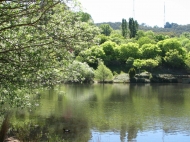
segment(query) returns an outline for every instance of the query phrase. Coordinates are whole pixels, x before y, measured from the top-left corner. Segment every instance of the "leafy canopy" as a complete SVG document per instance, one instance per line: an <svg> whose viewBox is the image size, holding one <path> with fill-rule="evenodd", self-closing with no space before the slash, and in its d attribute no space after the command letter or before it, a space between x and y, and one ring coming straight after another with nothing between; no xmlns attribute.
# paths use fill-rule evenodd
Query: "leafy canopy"
<svg viewBox="0 0 190 142"><path fill-rule="evenodd" d="M0 102L1 106L17 107L21 105L24 107L28 104L27 102L32 90L44 84L51 85L59 81L59 74L56 74L55 69L65 71L69 62L73 60L74 55L77 55L81 51L96 43L95 42L94 37L99 33L99 29L90 23L83 22L79 14L70 10L66 1L53 0L29 2L21 2L18 0L12 1L4 1L0 3L0 12L1 10L0 21L0 62L1 67L0 76Z"/></svg>
<svg viewBox="0 0 190 142"><path fill-rule="evenodd" d="M112 80L113 79L113 75L110 69L105 66L103 62L99 62L98 68L95 70L95 79L99 81L104 82L107 80Z"/></svg>

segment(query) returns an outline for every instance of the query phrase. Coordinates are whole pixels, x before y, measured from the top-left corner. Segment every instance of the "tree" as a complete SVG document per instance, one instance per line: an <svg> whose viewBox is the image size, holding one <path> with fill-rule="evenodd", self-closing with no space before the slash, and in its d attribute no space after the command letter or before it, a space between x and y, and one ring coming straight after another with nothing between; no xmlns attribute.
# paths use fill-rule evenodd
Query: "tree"
<svg viewBox="0 0 190 142"><path fill-rule="evenodd" d="M158 67L159 62L156 60L152 59L149 59L145 60L145 67L150 68L152 72L152 69L156 67L157 65Z"/></svg>
<svg viewBox="0 0 190 142"><path fill-rule="evenodd" d="M94 72L93 68L89 67L89 65L88 64L84 62L84 63L76 61L73 61L73 62L69 64L69 65L64 73L63 78L64 76L64 82L79 82L77 83L89 82L93 81L94 76Z"/></svg>
<svg viewBox="0 0 190 142"><path fill-rule="evenodd" d="M42 84L51 84L56 82L59 77L55 74L54 69L60 69L65 70L68 62L73 60L73 53L76 51L82 50L93 44L93 40L96 34L98 34L98 28L81 21L79 15L74 12L70 11L66 3L66 2L55 0L48 0L44 2L39 1L33 2L22 2L14 0L16 1L4 1L0 3L0 9L1 13L0 18L0 41L1 39L0 48L0 63L1 67L0 76L0 83L2 84L0 88L0 104L2 109L3 106L10 107L24 107L28 106L29 97L32 92L30 91Z"/></svg>
<svg viewBox="0 0 190 142"><path fill-rule="evenodd" d="M135 75L136 73L136 71L134 68L130 68L128 74L129 72L129 76L131 80Z"/></svg>
<svg viewBox="0 0 190 142"><path fill-rule="evenodd" d="M183 68L185 64L185 60L184 60L182 55L179 54L179 50L178 52L175 48L174 50L170 50L167 52L165 58L164 56L164 61L170 66L176 68L181 68L182 67Z"/></svg>
<svg viewBox="0 0 190 142"><path fill-rule="evenodd" d="M109 39L113 42L114 42L119 45L123 43L124 41L125 43L125 38L121 35L122 34L117 31L113 31L109 37Z"/></svg>
<svg viewBox="0 0 190 142"><path fill-rule="evenodd" d="M109 37L103 34L101 34L97 36L98 38L98 44L100 45L109 40Z"/></svg>
<svg viewBox="0 0 190 142"><path fill-rule="evenodd" d="M101 48L98 46L92 46L92 47L79 53L79 56L82 57L82 61L85 62L87 62L91 67L96 68L97 68L98 64L98 62L101 58L101 60L105 58L105 53L102 48Z"/></svg>
<svg viewBox="0 0 190 142"><path fill-rule="evenodd" d="M140 70L144 65L145 67L146 62L145 64L145 60L135 59L133 63L133 66L137 68L139 71L140 74Z"/></svg>
<svg viewBox="0 0 190 142"><path fill-rule="evenodd" d="M158 42L163 40L166 39L165 35L161 34L157 34L156 36L155 34L155 41Z"/></svg>
<svg viewBox="0 0 190 142"><path fill-rule="evenodd" d="M161 54L161 50L157 45L153 44L146 44L142 45L142 47L140 48L141 54L143 59L155 58L155 57L160 55Z"/></svg>
<svg viewBox="0 0 190 142"><path fill-rule="evenodd" d="M166 22L165 26L164 24L164 28L172 28L172 26L169 22Z"/></svg>
<svg viewBox="0 0 190 142"><path fill-rule="evenodd" d="M132 67L133 66L134 58L133 57L129 57L126 62L126 66L128 67Z"/></svg>
<svg viewBox="0 0 190 142"><path fill-rule="evenodd" d="M145 36L145 32L142 30L138 30L136 36L137 41L139 38L140 40L140 38Z"/></svg>
<svg viewBox="0 0 190 142"><path fill-rule="evenodd" d="M90 14L85 12L81 12L77 13L79 14L81 18L79 19L83 22L85 22L94 23L92 18Z"/></svg>
<svg viewBox="0 0 190 142"><path fill-rule="evenodd" d="M112 62L117 60L118 52L117 47L118 47L116 43L114 42L108 41L99 46L103 49L103 50L105 54L104 59L103 59L105 62L105 64L108 64Z"/></svg>
<svg viewBox="0 0 190 142"><path fill-rule="evenodd" d="M121 44L119 48L120 55L119 53L120 60L123 62L127 62L126 61L129 57L138 58L140 56L139 49L139 45L136 43L128 42L130 43L125 44Z"/></svg>
<svg viewBox="0 0 190 142"><path fill-rule="evenodd" d="M126 19L122 19L122 34L125 39L127 36L127 23Z"/></svg>
<svg viewBox="0 0 190 142"><path fill-rule="evenodd" d="M132 18L129 18L129 26L130 34L130 38L134 38L136 36L138 29L138 22Z"/></svg>
<svg viewBox="0 0 190 142"><path fill-rule="evenodd" d="M60 3L60 1L51 0L47 0L45 3L40 1L32 2L28 1L22 2L18 0L12 1L6 1L4 0L0 2L0 38L1 42L0 47L0 64L1 68L0 75L0 83L2 84L0 87L0 102L1 112L5 106L7 110L10 107L24 107L28 105L28 97L30 93L26 91L25 87L29 87L32 88L37 86L39 72L37 72L45 67L51 68L44 63L47 54L42 55L45 51L49 45L53 43L52 39L48 39L45 32L39 30L41 26L40 23L44 18L46 13L51 11L53 7Z"/></svg>
<svg viewBox="0 0 190 142"><path fill-rule="evenodd" d="M155 37L155 35L153 31L150 30L145 32L145 36L151 39L154 39Z"/></svg>
<svg viewBox="0 0 190 142"><path fill-rule="evenodd" d="M102 24L100 25L101 33L107 36L109 36L111 34L112 30L113 30L109 24Z"/></svg>
<svg viewBox="0 0 190 142"><path fill-rule="evenodd" d="M164 57L167 52L169 52L169 50L176 50L180 53L178 54L184 55L186 53L184 49L183 49L181 44L179 40L175 38L170 38L172 39L166 39L161 41L157 43L158 47L160 47L160 48L162 51L162 56Z"/></svg>
<svg viewBox="0 0 190 142"><path fill-rule="evenodd" d="M185 66L189 74L190 70L190 51L187 55L187 57L185 61Z"/></svg>
<svg viewBox="0 0 190 142"><path fill-rule="evenodd" d="M144 36L145 37L140 37L137 42L138 43L140 47L145 44L148 44L153 43L151 44L155 43L153 40L148 37Z"/></svg>
<svg viewBox="0 0 190 142"><path fill-rule="evenodd" d="M105 66L103 62L100 62L97 69L95 71L95 79L99 80L97 81L105 82L107 80L112 80L113 79L113 75L110 69Z"/></svg>
<svg viewBox="0 0 190 142"><path fill-rule="evenodd" d="M0 8L1 13L0 18L0 23L1 23L0 27L0 31L5 31L9 29L13 29L17 27L29 26L33 26L37 24L38 22L44 18L44 14L48 12L50 12L53 7L61 2L62 1L56 0L47 0L46 2L42 1L34 1L36 2L28 1L22 1L16 0L12 1L2 0L0 2L1 7ZM66 2L64 1L63 2L66 6Z"/></svg>

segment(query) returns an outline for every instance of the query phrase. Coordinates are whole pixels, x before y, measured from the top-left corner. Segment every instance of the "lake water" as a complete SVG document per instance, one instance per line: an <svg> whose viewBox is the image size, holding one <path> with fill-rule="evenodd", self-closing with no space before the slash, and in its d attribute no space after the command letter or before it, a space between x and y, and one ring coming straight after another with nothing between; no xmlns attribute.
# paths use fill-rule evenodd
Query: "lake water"
<svg viewBox="0 0 190 142"><path fill-rule="evenodd" d="M36 97L39 97L40 106L36 110L29 113L17 113L14 119L18 122L34 121L36 124L41 125L46 129L48 135L60 139L71 142L190 142L190 84L105 84L79 85L67 84L57 86L50 90L44 90Z"/></svg>

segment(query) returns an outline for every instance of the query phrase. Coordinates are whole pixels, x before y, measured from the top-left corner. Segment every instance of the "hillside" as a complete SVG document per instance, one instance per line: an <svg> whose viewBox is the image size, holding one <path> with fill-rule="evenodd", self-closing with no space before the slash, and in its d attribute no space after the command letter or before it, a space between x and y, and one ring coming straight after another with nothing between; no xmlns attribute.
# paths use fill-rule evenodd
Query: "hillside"
<svg viewBox="0 0 190 142"><path fill-rule="evenodd" d="M145 24L144 23L139 25L139 30L143 30L146 31L150 30L156 33L166 34L172 36L178 36L183 33L186 32L190 32L190 24L186 25L179 25L176 23L172 23L166 22L166 24L164 28L156 26L152 27ZM97 27L98 26L102 24L108 24L115 30L120 30L121 28L121 22L105 22L101 23L96 23Z"/></svg>

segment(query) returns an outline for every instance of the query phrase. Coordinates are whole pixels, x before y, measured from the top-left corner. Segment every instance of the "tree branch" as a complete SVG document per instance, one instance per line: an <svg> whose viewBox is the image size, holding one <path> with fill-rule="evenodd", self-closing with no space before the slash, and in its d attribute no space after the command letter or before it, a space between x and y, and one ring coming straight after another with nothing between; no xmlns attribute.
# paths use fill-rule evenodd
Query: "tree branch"
<svg viewBox="0 0 190 142"><path fill-rule="evenodd" d="M33 26L34 25L41 20L42 16L50 9L52 8L59 3L61 2L59 1L53 4L48 7L43 11L38 19L32 22L19 24L15 25L13 25L6 27L0 29L0 31L4 31L8 29L11 29L16 27L27 26ZM1 0L0 1L1 3Z"/></svg>

